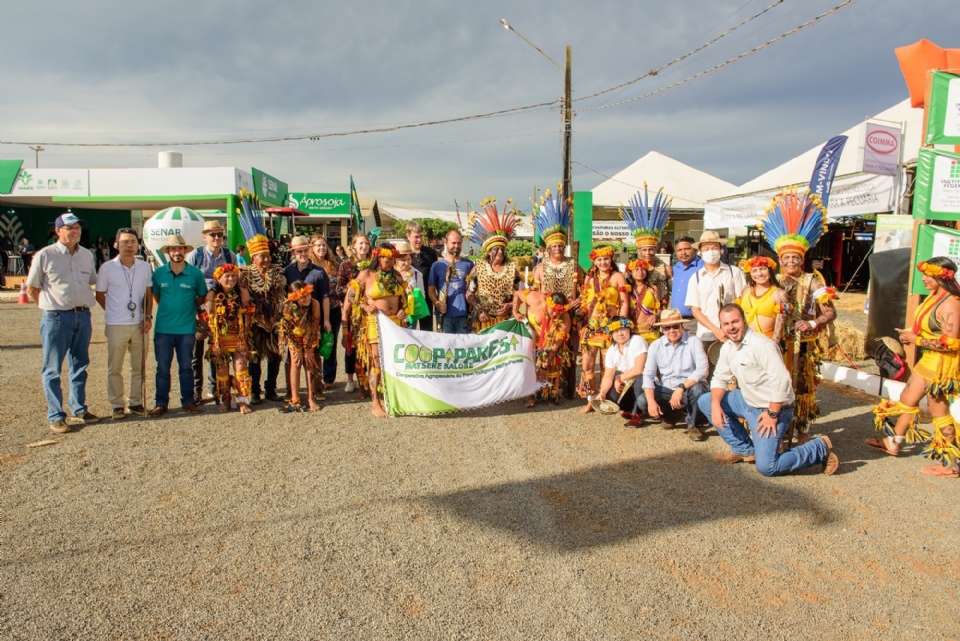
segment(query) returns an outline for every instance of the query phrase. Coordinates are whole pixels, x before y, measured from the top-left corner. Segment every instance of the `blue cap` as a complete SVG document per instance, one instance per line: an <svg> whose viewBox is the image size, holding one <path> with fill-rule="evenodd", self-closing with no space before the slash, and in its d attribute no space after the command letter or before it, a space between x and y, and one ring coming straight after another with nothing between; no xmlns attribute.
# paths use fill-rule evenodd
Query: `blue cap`
<svg viewBox="0 0 960 641"><path fill-rule="evenodd" d="M55 224L55 229L59 229L64 226L71 225L79 223L81 226L85 226L85 221L80 219L72 213L67 212L63 214L56 219Z"/></svg>

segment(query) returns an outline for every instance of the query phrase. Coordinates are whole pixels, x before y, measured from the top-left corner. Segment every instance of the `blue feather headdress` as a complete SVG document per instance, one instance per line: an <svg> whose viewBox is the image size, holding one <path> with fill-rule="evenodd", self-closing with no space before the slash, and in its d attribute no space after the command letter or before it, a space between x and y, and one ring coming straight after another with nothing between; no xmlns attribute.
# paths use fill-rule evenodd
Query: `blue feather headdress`
<svg viewBox="0 0 960 641"><path fill-rule="evenodd" d="M781 256L790 252L802 255L815 246L826 229L827 221L826 211L817 195L806 189L801 197L793 186L775 195L766 210L766 215L760 226L768 246Z"/></svg>
<svg viewBox="0 0 960 641"><path fill-rule="evenodd" d="M241 189L240 199L241 209L238 213L239 222L247 242L247 248L251 257L258 254L270 253L269 239L266 234L263 218L263 212L259 204L258 198L244 189Z"/></svg>
<svg viewBox="0 0 960 641"><path fill-rule="evenodd" d="M558 193L554 197L548 190L542 198L540 206L534 214L534 221L538 235L543 239L545 246L549 247L552 244L559 242L566 245L567 241L567 233L569 226L571 206L569 199L563 198L562 190L558 189Z"/></svg>
<svg viewBox="0 0 960 641"><path fill-rule="evenodd" d="M643 199L641 200L639 190L630 200L630 212L621 207L620 212L622 218L630 230L638 249L643 246L658 246L664 228L667 224L672 200L665 195L661 186L651 207L646 181L644 185Z"/></svg>

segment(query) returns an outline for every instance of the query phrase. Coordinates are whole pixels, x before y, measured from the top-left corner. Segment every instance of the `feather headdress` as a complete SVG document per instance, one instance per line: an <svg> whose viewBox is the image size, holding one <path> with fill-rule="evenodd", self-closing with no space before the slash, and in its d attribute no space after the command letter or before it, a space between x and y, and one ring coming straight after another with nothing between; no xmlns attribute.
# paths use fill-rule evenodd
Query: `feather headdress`
<svg viewBox="0 0 960 641"><path fill-rule="evenodd" d="M549 247L552 244L559 242L566 245L567 241L567 233L570 219L571 203L568 199L563 198L562 190L558 189L558 193L554 197L548 189L546 193L542 198L540 206L534 215L534 219L537 233L543 239L545 246Z"/></svg>
<svg viewBox="0 0 960 641"><path fill-rule="evenodd" d="M472 239L481 245L484 252L495 246L505 248L507 243L512 239L518 223L515 211L512 206L512 199L508 199L503 209L502 213L498 213L496 198L488 198L481 202L482 212L476 214L472 223L471 235Z"/></svg>
<svg viewBox="0 0 960 641"><path fill-rule="evenodd" d="M258 197L241 188L240 200L242 209L237 213L240 225L247 242L247 248L251 257L258 254L270 253L269 241L263 221L263 212L259 204Z"/></svg>
<svg viewBox="0 0 960 641"><path fill-rule="evenodd" d="M765 217L760 225L767 243L780 257L788 253L795 253L803 256L808 250L816 245L826 228L826 211L817 195L805 190L801 197L793 186L775 195L767 208Z"/></svg>
<svg viewBox="0 0 960 641"><path fill-rule="evenodd" d="M638 249L644 246L658 246L663 230L667 224L672 200L665 195L662 187L658 192L652 205L649 200L649 193L645 181L644 186L643 199L641 199L639 190L629 201L630 205L629 212L621 206L620 213L622 218L630 230Z"/></svg>

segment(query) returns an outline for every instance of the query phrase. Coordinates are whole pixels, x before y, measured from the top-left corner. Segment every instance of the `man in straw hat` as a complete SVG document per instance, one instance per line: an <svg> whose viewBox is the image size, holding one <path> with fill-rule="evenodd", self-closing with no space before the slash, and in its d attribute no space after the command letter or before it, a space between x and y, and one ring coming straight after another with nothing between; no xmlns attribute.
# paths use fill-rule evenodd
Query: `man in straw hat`
<svg viewBox="0 0 960 641"><path fill-rule="evenodd" d="M192 414L201 413L196 403L194 380L194 372L191 361L196 341L196 311L203 303L208 290L202 271L186 262L186 256L193 248L179 235L171 235L160 251L167 254L168 262L154 271L151 284L153 297L157 307L154 341L154 350L157 363L156 380L155 407L149 415L157 419L167 413L171 383L171 364L175 353L177 358L180 386L180 399L183 410Z"/></svg>
<svg viewBox="0 0 960 641"><path fill-rule="evenodd" d="M236 257L230 250L223 246L226 229L217 221L205 221L203 228L203 236L206 246L197 248L189 253L186 258L186 263L201 270L208 290L213 288L215 284L214 273L217 268L225 264L237 264ZM192 366L194 375L195 395L197 404L203 402L203 365L206 340L197 340L195 345ZM216 375L215 368L211 362L209 366L208 381L211 392L215 399L219 403L216 397Z"/></svg>
<svg viewBox="0 0 960 641"><path fill-rule="evenodd" d="M745 275L739 268L721 263L721 240L717 232L709 230L703 232L696 247L704 264L691 278L687 288L685 304L690 310L698 322L697 336L708 350L711 344L718 341L723 342L726 338L720 326L719 309L739 298L746 287Z"/></svg>
<svg viewBox="0 0 960 641"><path fill-rule="evenodd" d="M721 437L732 450L714 458L721 463L755 462L757 470L765 476L780 475L819 464L826 475L835 474L840 462L832 450L832 441L824 435L780 454L780 443L793 418L795 398L790 374L783 362L779 348L773 341L748 327L743 310L734 303L722 306L719 314L721 326L727 339L723 344L711 383L711 394L701 396L698 402L699 408L711 421ZM736 378L738 387L728 391L728 386Z"/></svg>
<svg viewBox="0 0 960 641"><path fill-rule="evenodd" d="M663 419L665 410L684 410L688 436L694 441L702 441L706 438L701 429L697 426L700 418L697 405L699 398L708 392L707 378L709 364L701 339L687 333L683 328L684 318L678 309L668 309L661 313L661 321L656 324L664 334L650 344L644 369L642 382L643 394L638 396L636 409L629 426L640 427L642 414L646 411L654 421Z"/></svg>

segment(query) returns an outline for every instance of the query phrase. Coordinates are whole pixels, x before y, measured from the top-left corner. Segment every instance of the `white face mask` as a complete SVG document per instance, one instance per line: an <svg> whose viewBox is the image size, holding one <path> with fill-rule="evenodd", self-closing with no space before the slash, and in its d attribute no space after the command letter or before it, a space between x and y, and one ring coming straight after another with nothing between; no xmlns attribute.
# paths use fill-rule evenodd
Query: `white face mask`
<svg viewBox="0 0 960 641"><path fill-rule="evenodd" d="M702 253L701 257L706 264L713 265L719 263L721 255L719 250L710 250Z"/></svg>

